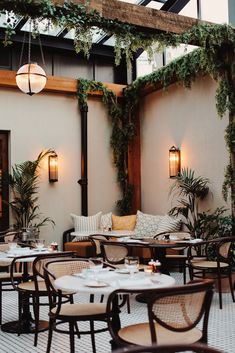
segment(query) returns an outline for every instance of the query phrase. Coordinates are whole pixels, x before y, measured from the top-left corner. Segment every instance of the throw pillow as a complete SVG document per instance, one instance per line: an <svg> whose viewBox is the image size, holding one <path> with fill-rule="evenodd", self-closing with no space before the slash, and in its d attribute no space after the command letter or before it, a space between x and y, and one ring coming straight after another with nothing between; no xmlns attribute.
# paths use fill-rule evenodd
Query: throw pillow
<svg viewBox="0 0 235 353"><path fill-rule="evenodd" d="M157 234L158 226L161 220L162 216L156 215L146 214L138 210L137 213L137 219L136 223L135 232L136 237L152 237L156 235Z"/></svg>
<svg viewBox="0 0 235 353"><path fill-rule="evenodd" d="M108 229L112 228L112 212L110 212L106 214L102 214L100 223L100 227L103 231L103 229L109 230Z"/></svg>
<svg viewBox="0 0 235 353"><path fill-rule="evenodd" d="M161 218L161 219L157 229L157 234L159 234L165 232L172 232L179 231L181 227L181 221L178 219L172 217L168 215L166 215Z"/></svg>
<svg viewBox="0 0 235 353"><path fill-rule="evenodd" d="M136 223L136 215L124 216L118 216L112 215L112 229L115 230L126 230L133 231L135 227Z"/></svg>
<svg viewBox="0 0 235 353"><path fill-rule="evenodd" d="M71 214L71 217L73 221L74 225L75 232L92 232L90 233L97 231L100 227L100 220L102 212L100 212L96 214L95 215L86 217L87 216L78 216L74 214Z"/></svg>
<svg viewBox="0 0 235 353"><path fill-rule="evenodd" d="M72 240L72 242L76 242L87 241L89 240L89 236L94 233L92 232L71 232L71 236L75 236L74 237Z"/></svg>

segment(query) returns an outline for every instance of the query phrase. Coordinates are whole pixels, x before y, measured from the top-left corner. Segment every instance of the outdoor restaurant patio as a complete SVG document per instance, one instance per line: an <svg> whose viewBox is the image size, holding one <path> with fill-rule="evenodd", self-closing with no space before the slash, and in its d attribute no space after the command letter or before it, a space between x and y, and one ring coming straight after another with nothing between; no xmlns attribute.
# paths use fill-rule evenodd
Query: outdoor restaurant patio
<svg viewBox="0 0 235 353"><path fill-rule="evenodd" d="M91 353L156 352L235 353L234 323L235 299L235 94L235 0L72 0L0 0L0 256L0 352Z"/></svg>

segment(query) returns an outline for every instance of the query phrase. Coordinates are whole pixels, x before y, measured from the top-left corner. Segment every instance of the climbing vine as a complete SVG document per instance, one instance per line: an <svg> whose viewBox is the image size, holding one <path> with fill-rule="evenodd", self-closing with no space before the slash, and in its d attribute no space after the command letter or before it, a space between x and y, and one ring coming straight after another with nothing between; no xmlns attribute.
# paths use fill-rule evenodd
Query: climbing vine
<svg viewBox="0 0 235 353"><path fill-rule="evenodd" d="M117 180L121 188L123 196L122 199L117 201L117 206L121 214L126 214L131 211L132 203L132 187L129 183L128 178L128 169L127 162L128 144L130 140L134 135L134 124L129 120L128 115L124 114L123 104L119 102L115 94L100 82L86 80L84 79L79 79L77 93L80 108L87 109L88 92L93 92L98 91L102 92L102 100L107 108L108 114L111 120L112 130L110 144L113 151L113 160L114 164L117 169Z"/></svg>

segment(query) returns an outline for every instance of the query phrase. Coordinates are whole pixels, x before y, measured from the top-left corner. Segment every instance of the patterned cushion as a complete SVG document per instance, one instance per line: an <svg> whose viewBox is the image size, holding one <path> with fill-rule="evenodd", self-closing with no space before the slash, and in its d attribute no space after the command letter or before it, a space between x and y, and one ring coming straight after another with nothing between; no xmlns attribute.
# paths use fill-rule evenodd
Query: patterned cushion
<svg viewBox="0 0 235 353"><path fill-rule="evenodd" d="M135 230L136 237L152 237L156 235L157 233L158 226L161 220L162 216L156 215L146 214L138 210L137 213L137 218Z"/></svg>
<svg viewBox="0 0 235 353"><path fill-rule="evenodd" d="M159 224L158 223L157 234L159 234L163 232L170 232L179 231L181 227L181 221L178 219L172 217L168 215L166 215L162 217Z"/></svg>
<svg viewBox="0 0 235 353"><path fill-rule="evenodd" d="M76 235L76 240L74 238L73 241L78 241L79 241L87 239L90 234L92 234L97 231L100 227L100 220L102 212L100 212L95 215L87 217L83 216L78 216L74 214L70 214L73 221L75 230L76 231L72 234L71 232L71 235ZM82 234L76 234L76 232L80 233L84 233Z"/></svg>
<svg viewBox="0 0 235 353"><path fill-rule="evenodd" d="M115 230L128 230L132 231L135 229L136 221L136 215L124 216L118 216L112 215L112 229Z"/></svg>
<svg viewBox="0 0 235 353"><path fill-rule="evenodd" d="M112 228L112 212L110 212L106 214L102 214L100 223L100 227L103 231L103 229L109 230L107 229Z"/></svg>

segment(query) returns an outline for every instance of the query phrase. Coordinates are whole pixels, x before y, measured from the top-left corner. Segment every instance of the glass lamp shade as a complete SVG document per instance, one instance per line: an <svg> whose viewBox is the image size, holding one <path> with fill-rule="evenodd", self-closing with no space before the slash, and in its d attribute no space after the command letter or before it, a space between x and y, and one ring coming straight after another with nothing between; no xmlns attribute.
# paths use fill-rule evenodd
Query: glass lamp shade
<svg viewBox="0 0 235 353"><path fill-rule="evenodd" d="M45 87L46 83L47 80L45 71L36 63L29 63L31 64L26 64L21 67L20 68L17 72L16 75L16 81L17 85L21 91L30 95L32 95L36 93L38 93Z"/></svg>
<svg viewBox="0 0 235 353"><path fill-rule="evenodd" d="M48 161L49 177L49 182L57 182L58 180L58 157L56 153L54 154L53 154L48 157Z"/></svg>
<svg viewBox="0 0 235 353"><path fill-rule="evenodd" d="M170 178L174 178L180 175L181 164L180 157L180 150L173 146L172 146L170 150L169 151L169 174Z"/></svg>

